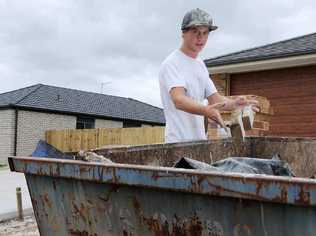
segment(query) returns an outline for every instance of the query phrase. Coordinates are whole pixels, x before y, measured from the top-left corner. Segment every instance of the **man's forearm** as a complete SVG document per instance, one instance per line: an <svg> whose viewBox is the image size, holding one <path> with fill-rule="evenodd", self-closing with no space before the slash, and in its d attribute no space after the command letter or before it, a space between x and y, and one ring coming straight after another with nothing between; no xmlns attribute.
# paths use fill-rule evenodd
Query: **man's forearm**
<svg viewBox="0 0 316 236"><path fill-rule="evenodd" d="M206 106L198 103L188 96L182 95L183 96L179 96L174 102L175 105L177 109L190 113L204 116L205 114L205 110Z"/></svg>

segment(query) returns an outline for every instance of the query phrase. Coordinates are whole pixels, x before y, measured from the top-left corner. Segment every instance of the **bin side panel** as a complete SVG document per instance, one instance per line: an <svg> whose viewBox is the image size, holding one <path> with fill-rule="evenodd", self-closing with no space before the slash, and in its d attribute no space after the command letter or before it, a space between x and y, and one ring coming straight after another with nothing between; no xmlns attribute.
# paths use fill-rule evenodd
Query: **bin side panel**
<svg viewBox="0 0 316 236"><path fill-rule="evenodd" d="M95 152L108 158L117 163L162 166L168 167L173 166L178 159L182 157L187 157L208 163L210 163L232 156L251 156L251 142L247 140L241 143L235 142L229 139L227 140L221 140L201 141L184 143L164 144L159 144L142 146L117 148L111 148L95 150Z"/></svg>
<svg viewBox="0 0 316 236"><path fill-rule="evenodd" d="M311 177L315 178L316 174L316 139L300 138L287 138L267 137L253 138L253 145L252 156L259 157L259 158L264 157L270 156L274 154L279 154L282 160L286 161L291 167L296 175L300 177Z"/></svg>
<svg viewBox="0 0 316 236"><path fill-rule="evenodd" d="M118 235L151 235L155 236L164 235L196 236L203 235L214 235L218 236L227 235L239 236L243 235L256 236L314 235L315 228L316 212L314 207L305 207L271 203L250 200L204 195L138 187L108 184L73 179L57 178L45 176L26 175L37 221L42 236L61 235L107 235L111 236Z"/></svg>

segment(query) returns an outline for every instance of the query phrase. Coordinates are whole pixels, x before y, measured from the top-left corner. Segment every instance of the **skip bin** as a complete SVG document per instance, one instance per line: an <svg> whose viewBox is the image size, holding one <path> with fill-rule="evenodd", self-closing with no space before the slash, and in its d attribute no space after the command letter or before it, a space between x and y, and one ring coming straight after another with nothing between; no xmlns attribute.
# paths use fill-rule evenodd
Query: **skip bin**
<svg viewBox="0 0 316 236"><path fill-rule="evenodd" d="M217 149L214 145L219 145L225 153L228 149L231 154L253 155L260 156L260 152L254 153L257 149L266 154L269 145L278 146L269 150L284 152L284 145L291 145L292 140L249 138L237 149L231 141L202 142L134 147L123 149L97 150L104 153L114 161L118 161L135 162L134 164L113 164L109 165L62 159L27 157L10 157L9 162L11 170L25 173L39 230L42 235L121 235L125 236L144 235L173 235L190 236L194 235L229 236L267 236L316 235L316 180L304 178L294 178L259 175L206 172L195 170L176 169L165 166L179 155L190 155L194 158L194 150L201 155L201 150L206 149L204 159L213 159L215 154L208 151ZM315 141L299 139L294 142L306 142L306 151L300 155L307 155L313 148ZM157 162L149 155L145 153L156 153ZM149 167L148 162L158 165ZM267 148L261 147L264 142Z"/></svg>

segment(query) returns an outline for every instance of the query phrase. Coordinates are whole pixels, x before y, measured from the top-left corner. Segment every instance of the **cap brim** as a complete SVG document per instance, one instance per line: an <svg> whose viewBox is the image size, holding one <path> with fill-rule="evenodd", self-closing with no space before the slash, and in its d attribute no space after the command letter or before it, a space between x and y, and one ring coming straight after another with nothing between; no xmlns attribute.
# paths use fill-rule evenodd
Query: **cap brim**
<svg viewBox="0 0 316 236"><path fill-rule="evenodd" d="M192 27L201 26L205 26L209 28L209 31L213 31L217 29L219 27L217 26L213 26L215 25L210 26L205 24L197 23L192 23L188 25L184 28L181 29L184 30Z"/></svg>
<svg viewBox="0 0 316 236"><path fill-rule="evenodd" d="M217 26L212 26L209 28L211 32L212 31L213 31L217 29L219 27Z"/></svg>

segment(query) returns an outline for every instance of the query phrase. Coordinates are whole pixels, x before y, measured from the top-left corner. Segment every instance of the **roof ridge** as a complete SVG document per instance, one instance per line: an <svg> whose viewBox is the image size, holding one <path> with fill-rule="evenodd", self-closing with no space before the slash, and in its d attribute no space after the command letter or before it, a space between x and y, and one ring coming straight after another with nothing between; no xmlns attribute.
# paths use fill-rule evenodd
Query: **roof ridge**
<svg viewBox="0 0 316 236"><path fill-rule="evenodd" d="M308 34L299 36L298 36L288 39L286 39L270 43L265 44L260 46L257 46L242 50L236 52L230 53L215 57L204 60L205 63L209 63L207 62L210 61L215 60L220 58L229 56L242 53L245 52L253 50L260 48L262 48L273 45L273 44L284 43L289 41L296 40L300 38L302 38L310 36L314 34L316 34L316 32Z"/></svg>
<svg viewBox="0 0 316 236"><path fill-rule="evenodd" d="M37 87L35 88L26 95L20 99L15 102L15 106L16 105L19 103L31 94L33 93L43 86L42 84L36 84Z"/></svg>
<svg viewBox="0 0 316 236"><path fill-rule="evenodd" d="M52 85L42 84L44 86L58 88L63 89L76 91L81 92L93 94L104 96L114 97L127 99L127 97L118 96L116 95L112 95L100 93L88 91L78 89L70 88L63 87L57 86Z"/></svg>
<svg viewBox="0 0 316 236"><path fill-rule="evenodd" d="M134 100L138 102L143 103L143 104L151 106L155 108L161 109L163 109L157 106L155 106L151 104L145 102L132 98L128 98L126 99Z"/></svg>
<svg viewBox="0 0 316 236"><path fill-rule="evenodd" d="M2 93L0 93L0 95L2 95L14 92L21 90L22 90L33 87L38 86L43 84L35 84L30 86L29 86L17 89L16 89Z"/></svg>
<svg viewBox="0 0 316 236"><path fill-rule="evenodd" d="M117 98L127 99L131 99L144 104L157 108L162 109L162 108L154 106L154 105L147 103L144 102L133 98L125 97L114 95L105 94L101 93L86 91L77 89L61 87L52 85L48 85L42 84L44 86L59 88L63 89L76 91L81 92L92 94L96 94L101 96L105 96Z"/></svg>

